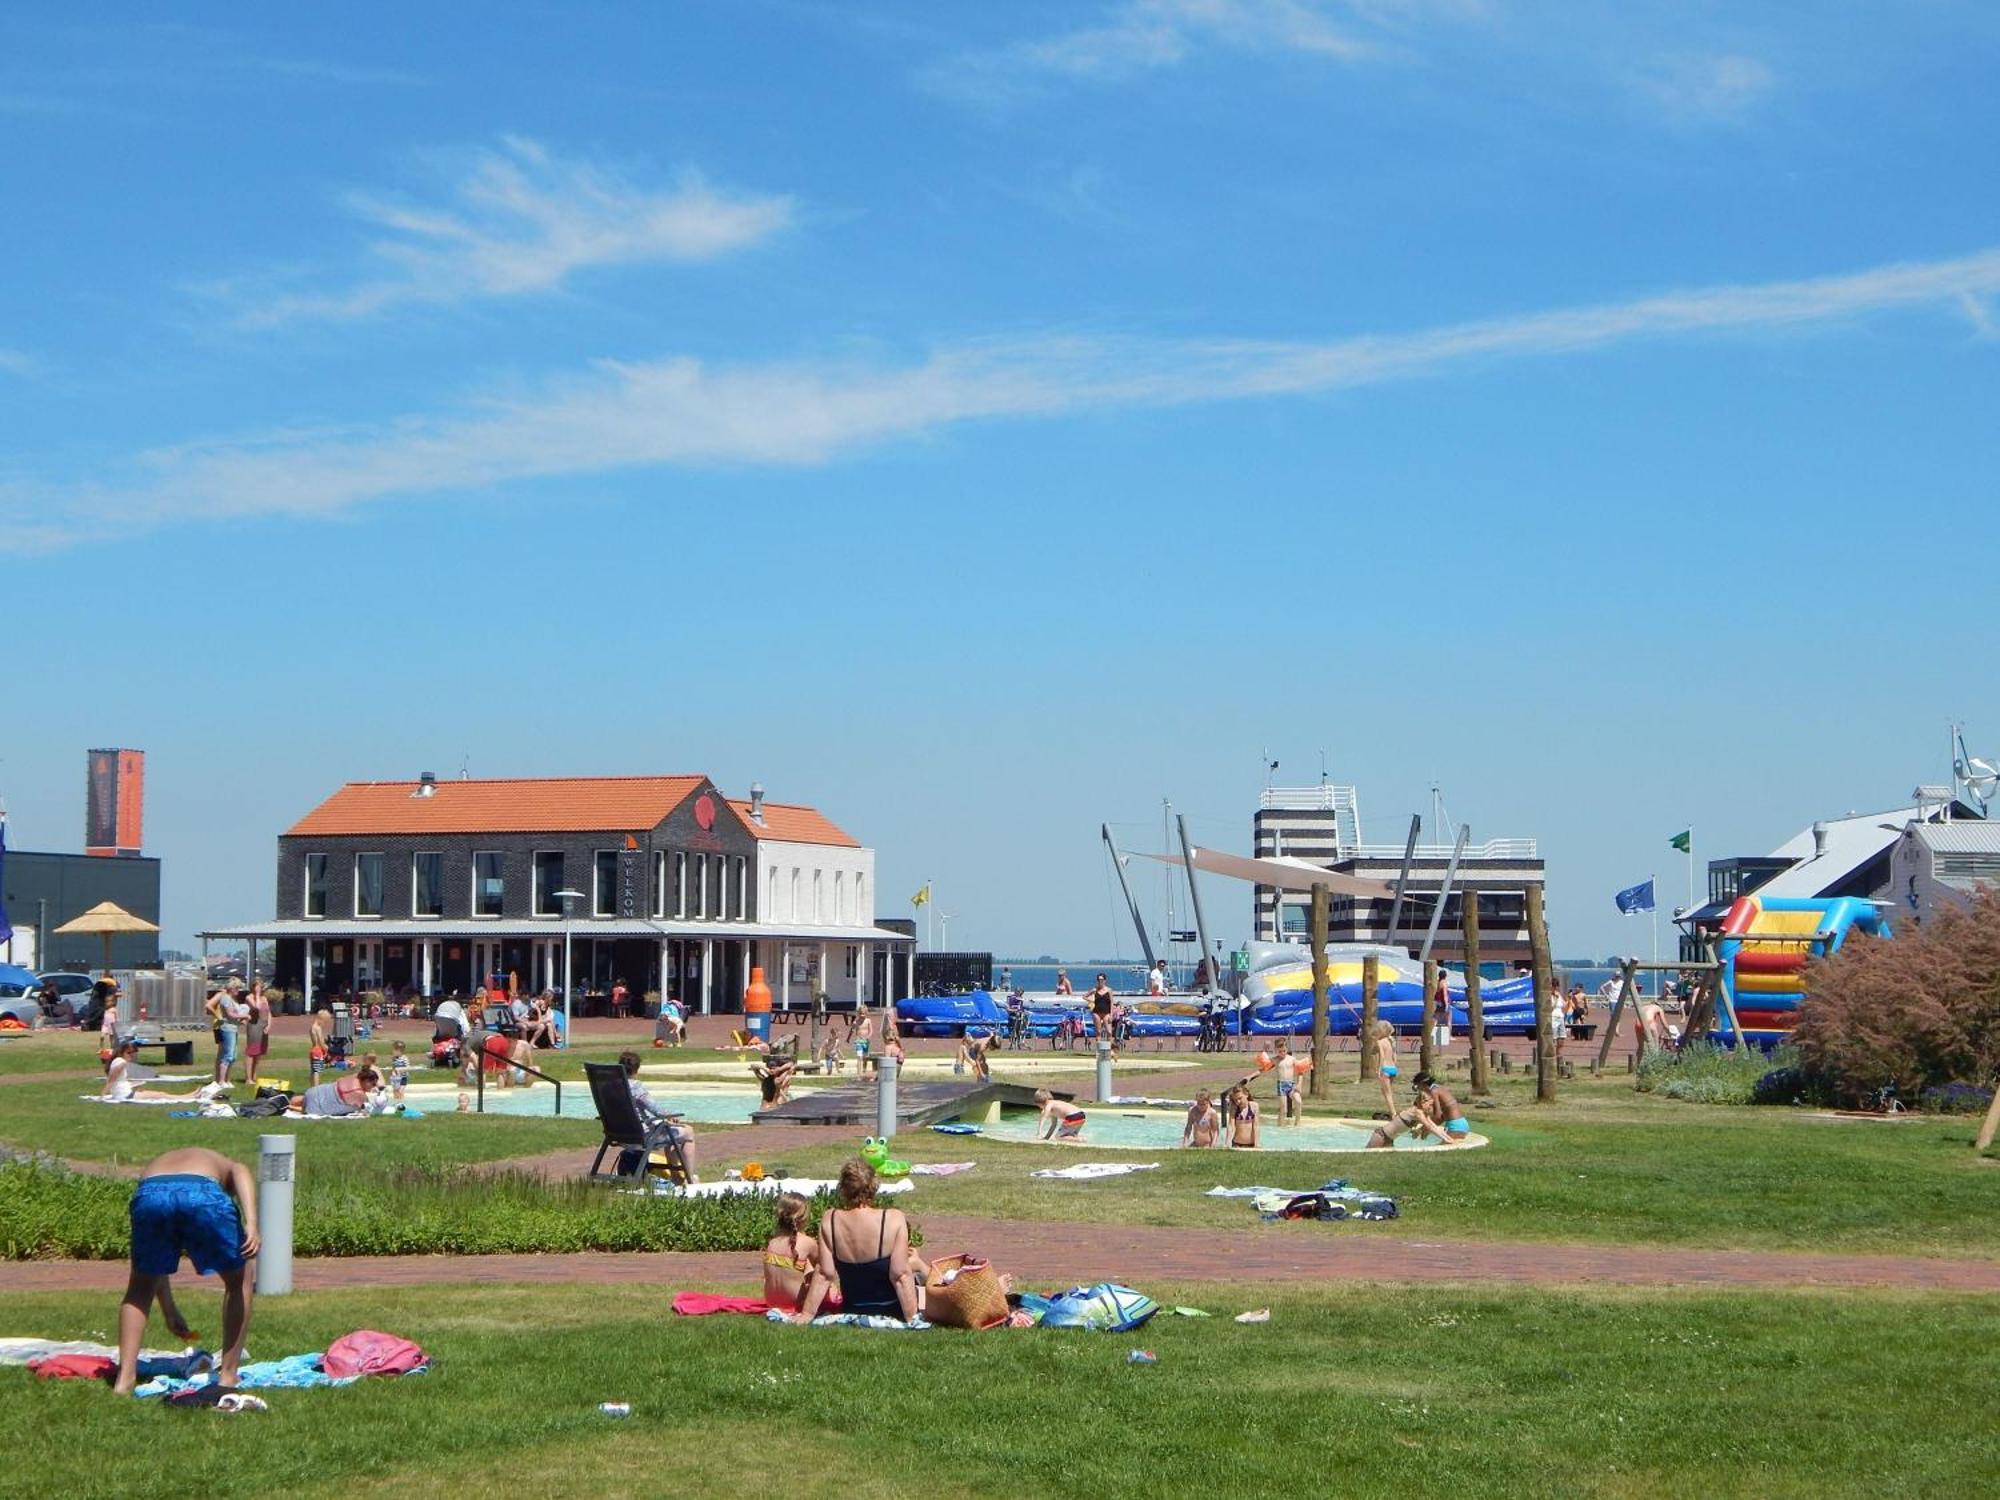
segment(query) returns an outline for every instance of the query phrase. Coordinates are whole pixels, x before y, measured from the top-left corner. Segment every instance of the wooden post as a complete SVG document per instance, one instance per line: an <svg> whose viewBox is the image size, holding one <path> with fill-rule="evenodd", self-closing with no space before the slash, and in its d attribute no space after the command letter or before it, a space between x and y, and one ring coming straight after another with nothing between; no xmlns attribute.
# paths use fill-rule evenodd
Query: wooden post
<svg viewBox="0 0 2000 1500"><path fill-rule="evenodd" d="M1326 1096L1329 985L1330 979L1326 956L1329 920L1329 889L1324 885L1316 884L1312 887L1309 917L1309 939L1312 947L1313 1001L1309 1093L1316 1101Z"/></svg>
<svg viewBox="0 0 2000 1500"><path fill-rule="evenodd" d="M1541 1103L1552 1103L1556 1100L1551 1023L1552 965L1544 913L1542 887L1536 882L1526 886L1526 910L1531 948L1536 1030L1536 1100Z"/></svg>
<svg viewBox="0 0 2000 1500"><path fill-rule="evenodd" d="M1484 1030L1480 974L1480 926L1476 893L1468 889L1462 896L1462 931L1465 960L1467 1007L1470 1038L1470 1089L1475 1096L1488 1093L1488 1052Z"/></svg>
<svg viewBox="0 0 2000 1500"><path fill-rule="evenodd" d="M1611 1013L1606 1022L1594 1069L1600 1071L1605 1065L1626 1006L1629 1002L1636 1007L1632 961L1627 960L1620 963L1621 978Z"/></svg>
<svg viewBox="0 0 2000 1500"><path fill-rule="evenodd" d="M1434 1041L1434 999L1440 967L1436 959L1426 959L1423 968L1424 1000L1421 1014L1422 1020L1419 1054L1420 1071L1432 1073L1436 1065Z"/></svg>
<svg viewBox="0 0 2000 1500"><path fill-rule="evenodd" d="M1366 954L1362 962L1362 989L1360 1079L1365 1083L1378 1077L1377 1053L1371 1037L1378 1014L1379 961L1375 954Z"/></svg>
<svg viewBox="0 0 2000 1500"><path fill-rule="evenodd" d="M1974 1152L1983 1152L1990 1147L2000 1126L2000 1088L1996 1088L1994 1098L1988 1108L1974 1143Z"/></svg>

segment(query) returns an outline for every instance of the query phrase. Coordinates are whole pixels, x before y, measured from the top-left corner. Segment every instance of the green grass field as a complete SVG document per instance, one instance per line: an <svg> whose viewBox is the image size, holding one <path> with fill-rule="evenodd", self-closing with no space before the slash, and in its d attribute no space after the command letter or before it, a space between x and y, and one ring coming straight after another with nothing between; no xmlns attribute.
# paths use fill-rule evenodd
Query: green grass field
<svg viewBox="0 0 2000 1500"><path fill-rule="evenodd" d="M1233 1494L1868 1497L1995 1493L2000 1476L1992 1413L2000 1394L2000 1300L1872 1294L1552 1293L1338 1287L1270 1295L1210 1285L1150 1288L1158 1297L1209 1307L1213 1322L1162 1317L1132 1336L1050 1331L901 1334L779 1328L746 1318L672 1319L664 1288L480 1287L307 1294L257 1305L251 1352L271 1355L312 1349L359 1325L415 1337L438 1361L430 1375L336 1390L270 1393L271 1413L236 1417L117 1401L103 1387L35 1382L22 1370L0 1370L0 1418L9 1434L9 1494L23 1497L176 1496L199 1492L433 1496L492 1489L546 1496L781 1493L790 1496L1180 1496L1210 1490ZM0 1299L7 1334L88 1337L111 1326L113 1296L65 1294ZM1269 1325L1242 1327L1223 1317L1255 1302L1274 1309ZM197 1327L214 1327L214 1293L188 1293ZM601 1417L601 1400L630 1401L630 1420ZM1159 1355L1154 1367L1127 1363L1141 1346Z"/></svg>
<svg viewBox="0 0 2000 1500"><path fill-rule="evenodd" d="M1275 1152L1117 1152L1117 1156L1160 1161L1158 1172L1088 1185L1033 1180L1031 1169L1095 1154L909 1131L897 1138L897 1153L915 1160L975 1159L980 1168L957 1178L925 1182L907 1203L919 1223L927 1211L1028 1219L1151 1223L1255 1231L1247 1209L1201 1196L1214 1184L1310 1187L1335 1174L1401 1198L1406 1218L1372 1232L1412 1237L1716 1246L1991 1257L2000 1243L2000 1159L1969 1150L1976 1119L1948 1116L1893 1124L1843 1122L1801 1110L1693 1105L1636 1092L1624 1074L1565 1083L1557 1106L1536 1106L1521 1075L1497 1079L1492 1102L1474 1106L1475 1124L1494 1144L1476 1151L1321 1155ZM190 1139L251 1159L265 1122L172 1120L164 1108L109 1108L77 1100L93 1084L94 1040L70 1035L0 1045L0 1059L17 1073L74 1067L70 1080L0 1086L0 1142L83 1160L137 1162ZM360 1181L415 1164L494 1161L595 1144L594 1122L446 1115L300 1127L302 1172ZM761 1158L812 1175L832 1175L851 1148L808 1145ZM1316 1113L1363 1115L1380 1105L1379 1091L1342 1080ZM1130 1092L1186 1093L1172 1072L1148 1074L1140 1058L1118 1080ZM706 1172L742 1164L721 1127L700 1128ZM582 1061L616 1054L614 1043L554 1056L551 1070L580 1082ZM275 1054L266 1072L304 1077L303 1045L295 1040ZM715 1053L708 1077L742 1080L742 1062Z"/></svg>

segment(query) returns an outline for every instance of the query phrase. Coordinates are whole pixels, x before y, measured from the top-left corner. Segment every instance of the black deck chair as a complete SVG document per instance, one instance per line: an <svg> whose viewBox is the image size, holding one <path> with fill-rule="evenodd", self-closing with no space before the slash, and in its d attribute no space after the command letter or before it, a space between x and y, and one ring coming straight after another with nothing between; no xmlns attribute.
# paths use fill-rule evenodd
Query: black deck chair
<svg viewBox="0 0 2000 1500"><path fill-rule="evenodd" d="M509 1003L489 1003L483 1009L479 1023L485 1030L505 1035L511 1040L519 1037L522 1030Z"/></svg>
<svg viewBox="0 0 2000 1500"><path fill-rule="evenodd" d="M680 1144L662 1132L650 1138L644 1120L632 1096L630 1082L621 1064L588 1062L583 1066L603 1131L603 1141L588 1173L590 1181L635 1182L644 1179L652 1152L658 1152L666 1157L670 1181L683 1184L693 1180ZM606 1154L616 1149L618 1153L612 1172L601 1171Z"/></svg>

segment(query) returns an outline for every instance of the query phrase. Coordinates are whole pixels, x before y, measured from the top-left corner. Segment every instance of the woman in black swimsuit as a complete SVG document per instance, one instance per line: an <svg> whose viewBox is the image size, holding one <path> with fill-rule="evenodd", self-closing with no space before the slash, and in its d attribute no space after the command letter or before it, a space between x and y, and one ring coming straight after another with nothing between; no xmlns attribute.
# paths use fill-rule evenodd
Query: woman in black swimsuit
<svg viewBox="0 0 2000 1500"><path fill-rule="evenodd" d="M899 1210L876 1207L876 1175L873 1168L859 1159L847 1162L837 1183L840 1207L824 1215L819 1234L818 1270L806 1302L793 1320L808 1323L817 1313L829 1287L839 1285L843 1312L887 1316L911 1323L918 1315L917 1290L911 1262L907 1219Z"/></svg>

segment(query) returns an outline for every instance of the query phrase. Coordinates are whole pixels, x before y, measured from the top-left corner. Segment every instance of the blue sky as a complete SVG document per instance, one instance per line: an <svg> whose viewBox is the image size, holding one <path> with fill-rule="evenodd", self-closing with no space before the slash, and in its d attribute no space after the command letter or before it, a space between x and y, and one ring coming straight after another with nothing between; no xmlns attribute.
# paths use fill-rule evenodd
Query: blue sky
<svg viewBox="0 0 2000 1500"><path fill-rule="evenodd" d="M87 745L149 750L148 847L165 858L168 937L269 913L274 834L344 778L693 770L819 805L878 848L884 895L933 879L956 946L1128 954L1095 830L1107 818L1142 845L1168 796L1206 843L1243 846L1267 747L1285 779L1359 782L1368 835L1391 841L1436 783L1475 836L1537 835L1550 862L1552 927L1565 953L1645 947L1609 893L1650 873L1684 889L1667 837L1692 821L1701 854L1763 851L1816 815L1888 805L1945 771L1946 720L1966 718L1975 750L2000 745L1991 663L2000 259L2000 18L1978 5L1529 5L1512 0L1193 0L836 6L749 4L204 9L197 25L107 4L0 22L0 542L12 555L14 732L0 762L16 847L77 846ZM1207 892L1221 934L1247 929L1247 892Z"/></svg>

